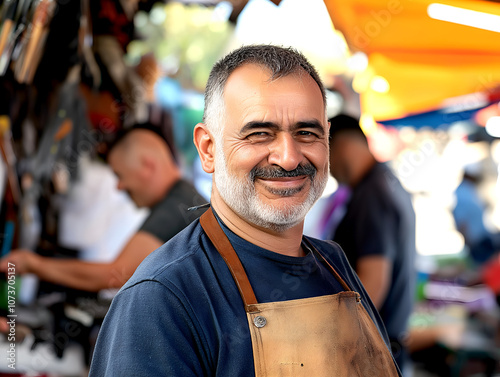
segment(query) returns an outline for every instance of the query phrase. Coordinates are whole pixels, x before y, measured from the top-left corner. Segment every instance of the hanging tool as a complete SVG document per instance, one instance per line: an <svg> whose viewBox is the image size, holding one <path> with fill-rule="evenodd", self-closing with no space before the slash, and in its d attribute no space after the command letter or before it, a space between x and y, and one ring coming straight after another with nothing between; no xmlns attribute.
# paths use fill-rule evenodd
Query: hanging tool
<svg viewBox="0 0 500 377"><path fill-rule="evenodd" d="M0 49L0 76L4 76L11 61L14 57L14 50L17 42L29 23L28 18L28 12L33 2L32 0L20 0L18 3L17 12L15 16L14 23L15 26L6 38L5 46ZM3 28L2 33L3 35Z"/></svg>
<svg viewBox="0 0 500 377"><path fill-rule="evenodd" d="M9 38L13 31L15 27L15 17L18 4L18 1L14 0L10 0L4 4L5 8L5 15L2 21L2 28L0 34L0 52L2 54L9 39Z"/></svg>
<svg viewBox="0 0 500 377"><path fill-rule="evenodd" d="M92 47L93 45L92 25L92 21L89 4L89 0L81 0L81 15L79 33L79 52L83 57L92 77L92 87L95 91L100 87L102 78L100 69L96 61Z"/></svg>
<svg viewBox="0 0 500 377"><path fill-rule="evenodd" d="M56 5L55 0L41 0L36 7L30 27L31 28L30 32L31 34L27 43L21 66L16 73L17 82L30 84L32 81L42 55L49 29L49 25L54 13Z"/></svg>

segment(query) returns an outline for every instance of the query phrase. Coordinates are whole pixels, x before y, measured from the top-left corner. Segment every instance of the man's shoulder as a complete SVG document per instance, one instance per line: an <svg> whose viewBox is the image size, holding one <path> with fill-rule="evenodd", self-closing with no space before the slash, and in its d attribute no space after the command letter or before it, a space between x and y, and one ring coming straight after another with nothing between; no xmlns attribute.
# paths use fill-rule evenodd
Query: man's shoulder
<svg viewBox="0 0 500 377"><path fill-rule="evenodd" d="M325 240L319 239L315 237L304 235L303 237L308 241L314 245L314 246L333 250L340 248L340 246L336 242L329 240Z"/></svg>
<svg viewBox="0 0 500 377"><path fill-rule="evenodd" d="M196 189L192 183L184 179L179 179L167 194L164 199L166 201L170 200L175 201L185 201L199 205L206 203L207 201Z"/></svg>
<svg viewBox="0 0 500 377"><path fill-rule="evenodd" d="M407 206L410 195L402 185L392 169L385 163L377 163L372 169L365 179L356 187L353 198L351 207L363 212L372 211L383 210L384 212L391 211L399 212L401 207Z"/></svg>
<svg viewBox="0 0 500 377"><path fill-rule="evenodd" d="M330 240L321 240L313 237L307 236L303 237L308 241L325 257L330 261L343 263L345 259L346 260L344 252L341 247L337 242Z"/></svg>
<svg viewBox="0 0 500 377"><path fill-rule="evenodd" d="M340 245L334 241L330 240L321 240L308 236L304 236L319 252L336 270L352 287L351 283L357 284L354 271L349 262L344 251Z"/></svg>
<svg viewBox="0 0 500 377"><path fill-rule="evenodd" d="M141 226L140 230L145 231L152 234L161 240L167 241L199 217L204 211L198 210L191 211L188 209L208 203L195 189L188 181L180 180L159 203L152 207L149 215Z"/></svg>
<svg viewBox="0 0 500 377"><path fill-rule="evenodd" d="M391 166L386 163L380 163L380 162L375 165L374 169L375 173L373 176L372 189L378 190L379 194L385 197L392 198L395 192L400 193L408 194L407 190L403 186L400 180Z"/></svg>
<svg viewBox="0 0 500 377"><path fill-rule="evenodd" d="M170 211L175 210L176 212L183 211L190 207L202 205L208 202L196 189L188 180L181 179L174 184L174 185L171 189L167 191L160 201L150 208L152 213L161 212L167 207Z"/></svg>

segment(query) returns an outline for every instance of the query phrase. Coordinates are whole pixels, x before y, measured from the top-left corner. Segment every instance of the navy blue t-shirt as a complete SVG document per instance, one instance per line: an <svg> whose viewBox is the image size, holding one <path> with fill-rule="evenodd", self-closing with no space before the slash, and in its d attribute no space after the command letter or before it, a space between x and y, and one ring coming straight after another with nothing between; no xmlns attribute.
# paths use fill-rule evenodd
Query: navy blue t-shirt
<svg viewBox="0 0 500 377"><path fill-rule="evenodd" d="M247 319L240 293L226 264L196 220L168 242L148 256L114 299L100 331L91 366L90 376L249 376L254 375L253 353ZM297 258L280 255L258 247L242 239L223 226L241 261L259 302L287 300L336 293L343 289L326 267L312 254ZM353 272L339 246L331 242L308 239L337 271L351 288L361 294L363 303L388 344L387 337L381 321L366 293Z"/></svg>
<svg viewBox="0 0 500 377"><path fill-rule="evenodd" d="M276 253L257 246L236 235L220 222L222 228L238 255L259 303L290 300L326 295L338 293L344 289L327 267L309 250L307 246L303 243L304 248L309 251L305 257L293 257Z"/></svg>

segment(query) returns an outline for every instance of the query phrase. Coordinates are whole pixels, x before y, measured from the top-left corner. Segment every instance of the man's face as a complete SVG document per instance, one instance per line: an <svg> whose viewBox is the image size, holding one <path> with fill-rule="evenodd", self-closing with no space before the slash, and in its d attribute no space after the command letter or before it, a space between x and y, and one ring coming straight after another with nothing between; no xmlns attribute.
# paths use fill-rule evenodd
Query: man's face
<svg viewBox="0 0 500 377"><path fill-rule="evenodd" d="M322 195L328 176L328 127L321 92L316 82L308 74L287 76L270 82L267 71L256 65L248 64L235 70L226 83L224 97L226 108L226 120L222 140L216 140L215 185L222 198L235 213L256 225L277 230L284 230L301 222L313 204Z"/></svg>
<svg viewBox="0 0 500 377"><path fill-rule="evenodd" d="M139 207L143 207L147 206L147 201L144 200L143 195L143 188L144 183L141 177L140 167L138 161L131 161L130 157L126 156L125 152L120 149L118 149L111 152L108 159L108 163L117 177L118 179L117 187L119 190L123 190L127 192L131 199Z"/></svg>

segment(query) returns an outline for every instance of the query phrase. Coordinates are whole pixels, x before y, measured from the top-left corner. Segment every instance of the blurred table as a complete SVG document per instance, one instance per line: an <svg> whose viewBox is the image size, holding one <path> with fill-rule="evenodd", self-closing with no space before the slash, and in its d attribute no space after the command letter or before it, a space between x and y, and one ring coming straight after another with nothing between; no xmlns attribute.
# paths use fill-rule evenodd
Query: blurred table
<svg viewBox="0 0 500 377"><path fill-rule="evenodd" d="M434 347L437 355L443 355L450 377L484 376L489 377L494 376L495 372L500 372L500 311L494 294L485 286L481 285L470 287L466 287L448 282L434 282L427 283L423 300L418 303L411 320L411 341L410 348L417 351L422 349Z"/></svg>

